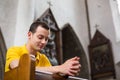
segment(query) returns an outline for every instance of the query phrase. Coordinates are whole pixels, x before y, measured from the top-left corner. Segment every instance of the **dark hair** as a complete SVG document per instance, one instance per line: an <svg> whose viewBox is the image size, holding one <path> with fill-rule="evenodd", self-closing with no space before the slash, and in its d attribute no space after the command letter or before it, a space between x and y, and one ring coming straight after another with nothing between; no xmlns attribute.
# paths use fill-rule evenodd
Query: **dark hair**
<svg viewBox="0 0 120 80"><path fill-rule="evenodd" d="M33 33L35 33L37 28L39 27L37 26L40 26L46 29L47 30L49 30L49 28L47 24L43 22L37 21L36 21L32 23L29 30L30 31Z"/></svg>

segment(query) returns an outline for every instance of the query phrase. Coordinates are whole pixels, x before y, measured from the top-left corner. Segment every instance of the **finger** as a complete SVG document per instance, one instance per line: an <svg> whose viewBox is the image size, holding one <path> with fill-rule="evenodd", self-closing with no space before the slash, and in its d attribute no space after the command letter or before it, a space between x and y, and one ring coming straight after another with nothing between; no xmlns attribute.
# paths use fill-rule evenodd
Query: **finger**
<svg viewBox="0 0 120 80"><path fill-rule="evenodd" d="M67 75L71 76L75 76L76 74L69 72Z"/></svg>
<svg viewBox="0 0 120 80"><path fill-rule="evenodd" d="M69 69L76 70L80 69L80 65L76 65L78 66L73 66Z"/></svg>
<svg viewBox="0 0 120 80"><path fill-rule="evenodd" d="M70 73L75 75L79 73L79 70L70 70Z"/></svg>
<svg viewBox="0 0 120 80"><path fill-rule="evenodd" d="M79 61L72 61L72 65L74 66L75 65L79 65L80 64Z"/></svg>
<svg viewBox="0 0 120 80"><path fill-rule="evenodd" d="M66 75L72 76L76 76L74 75L78 74L73 71L68 71L70 72Z"/></svg>
<svg viewBox="0 0 120 80"><path fill-rule="evenodd" d="M76 58L74 59L78 60L80 59L80 57L76 56L72 58Z"/></svg>
<svg viewBox="0 0 120 80"><path fill-rule="evenodd" d="M71 60L77 60L79 58L76 56L70 59Z"/></svg>
<svg viewBox="0 0 120 80"><path fill-rule="evenodd" d="M80 57L77 57L77 60L80 60Z"/></svg>

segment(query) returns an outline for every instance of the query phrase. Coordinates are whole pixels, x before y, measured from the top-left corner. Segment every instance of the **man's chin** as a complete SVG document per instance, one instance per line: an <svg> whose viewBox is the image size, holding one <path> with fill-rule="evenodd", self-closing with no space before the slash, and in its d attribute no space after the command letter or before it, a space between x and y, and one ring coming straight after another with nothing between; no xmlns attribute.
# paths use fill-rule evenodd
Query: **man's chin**
<svg viewBox="0 0 120 80"><path fill-rule="evenodd" d="M39 51L44 48L38 48L35 50Z"/></svg>

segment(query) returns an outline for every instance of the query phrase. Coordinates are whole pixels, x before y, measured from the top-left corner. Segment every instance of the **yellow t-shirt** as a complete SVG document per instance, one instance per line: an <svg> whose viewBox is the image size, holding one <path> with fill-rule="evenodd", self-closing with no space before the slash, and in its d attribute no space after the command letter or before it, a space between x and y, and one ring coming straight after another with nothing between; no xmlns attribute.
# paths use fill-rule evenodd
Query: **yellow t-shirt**
<svg viewBox="0 0 120 80"><path fill-rule="evenodd" d="M9 48L6 55L6 61L5 68L5 72L9 71L10 70L9 65L10 64L12 60L14 60L18 59L18 61L23 54L28 54L28 49L27 51L25 44L24 46L14 47ZM37 51L36 62L36 66L43 67L47 67L51 66L51 64L47 57L45 55L38 52Z"/></svg>

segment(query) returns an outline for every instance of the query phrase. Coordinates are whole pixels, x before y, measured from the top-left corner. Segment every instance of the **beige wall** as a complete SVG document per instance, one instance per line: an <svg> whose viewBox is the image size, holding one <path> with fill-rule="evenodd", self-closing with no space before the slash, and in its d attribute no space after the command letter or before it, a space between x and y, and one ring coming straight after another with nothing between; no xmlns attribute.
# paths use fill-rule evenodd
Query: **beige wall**
<svg viewBox="0 0 120 80"><path fill-rule="evenodd" d="M14 41L15 33L15 27L16 23L17 11L18 0L11 0L13 1L9 0L3 0L5 1L1 0L0 1L0 26L2 30L4 38L5 38L5 42L8 48L9 47L12 45L13 45Z"/></svg>

